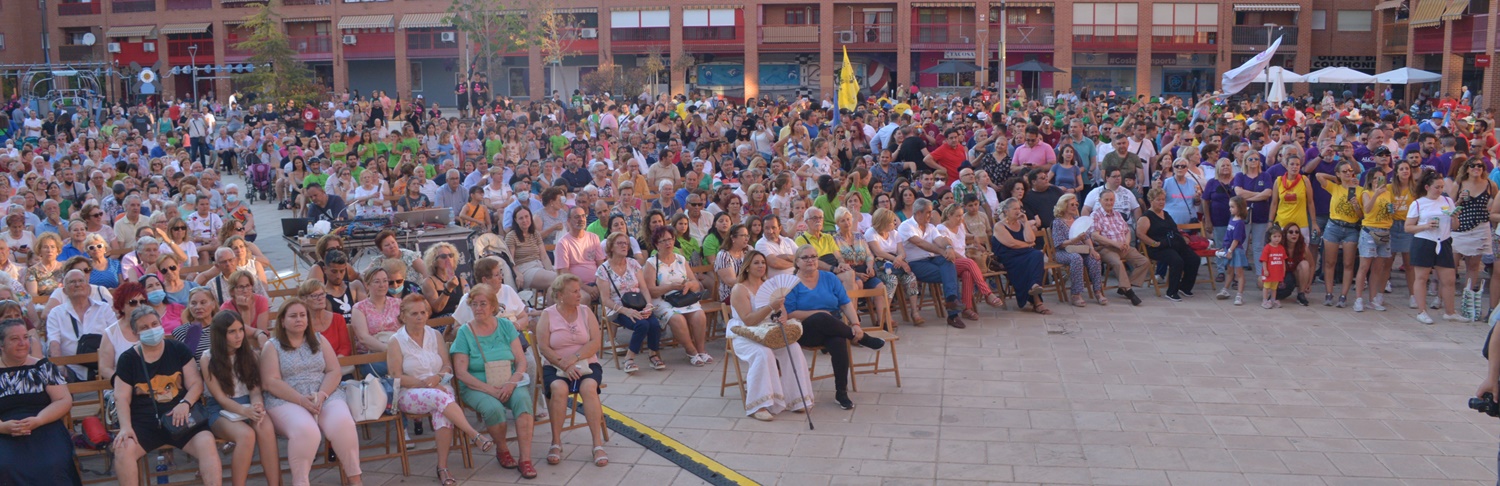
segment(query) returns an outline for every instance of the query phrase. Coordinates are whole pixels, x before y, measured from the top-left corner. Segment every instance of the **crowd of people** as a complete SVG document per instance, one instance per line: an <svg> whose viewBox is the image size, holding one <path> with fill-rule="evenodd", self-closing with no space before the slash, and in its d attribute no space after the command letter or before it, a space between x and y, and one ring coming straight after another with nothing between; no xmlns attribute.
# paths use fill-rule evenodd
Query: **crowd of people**
<svg viewBox="0 0 1500 486"><path fill-rule="evenodd" d="M868 312L922 326L921 301L933 301L948 326L960 329L979 319L978 304L1051 314L1044 297L1054 285L1070 306L1148 305L1140 293L1154 287L1166 305L1193 297L1210 278L1219 298L1242 306L1247 286L1268 310L1290 301L1307 307L1321 278L1324 306L1380 311L1402 299L1429 325L1429 302L1447 320L1472 320L1500 296L1500 272L1492 271L1500 212L1495 121L1463 100L1430 99L1405 108L1392 99L1323 96L1273 104L1206 95L1201 99L1094 96L1079 92L1032 100L1024 92L939 94L904 87L843 110L826 101L688 95L616 99L578 94L525 103L492 96L458 119L416 100L342 95L315 103L224 104L215 100L111 107L95 112L36 113L15 99L0 115L5 230L0 233L0 375L9 383L0 398L0 475L24 484L77 484L73 465L33 468L40 455L71 458L73 443L58 421L70 404L64 383L111 379L119 420L112 447L121 484L135 484L140 458L167 446L193 454L207 485L224 476L215 439L234 442L230 480L243 485L257 453L264 471L280 471L276 436L284 436L292 484L305 484L324 438L350 482L360 484L359 438L338 383L351 375L338 358L384 352L385 360L357 371L401 379L395 406L411 416L428 416L438 436L437 479L452 485L446 454L454 432L529 479L537 475L530 446L537 419L564 416L569 398L582 400L597 467L607 465L600 419L601 350L623 345L621 372L712 365L710 308L726 308L727 329L797 319L804 329L797 342L776 350L728 331L733 357L747 364L745 414L763 422L816 404L802 346L829 354L837 406L854 408L848 388L851 345L878 350L886 343L866 333L850 290L873 289ZM257 245L256 198L314 220L343 221L424 209L448 209L455 224L499 236L501 256L479 257L463 275L454 245L403 248L395 228L373 238L375 259L357 258L338 234L319 237L306 278L282 279ZM798 282L768 307L752 304L762 285L785 274ZM552 419L547 464L562 461L562 422ZM91 353L98 363L56 366L47 359ZM515 456L502 440L511 425L521 439ZM296 297L271 299L277 286L293 286ZM428 326L439 317L453 317L453 326Z"/></svg>

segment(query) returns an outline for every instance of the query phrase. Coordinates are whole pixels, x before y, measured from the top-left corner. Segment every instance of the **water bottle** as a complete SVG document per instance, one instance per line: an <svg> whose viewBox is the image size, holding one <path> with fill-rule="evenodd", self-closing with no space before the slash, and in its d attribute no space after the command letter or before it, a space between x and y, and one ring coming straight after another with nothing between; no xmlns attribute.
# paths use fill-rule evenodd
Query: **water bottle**
<svg viewBox="0 0 1500 486"><path fill-rule="evenodd" d="M158 455L156 458L155 472L158 473L157 480L157 484L169 484L169 478L167 474L165 474L168 470L168 466L164 455Z"/></svg>
<svg viewBox="0 0 1500 486"><path fill-rule="evenodd" d="M423 424L421 420L416 420L413 425L414 431L414 435L420 436L424 434L424 429Z"/></svg>
<svg viewBox="0 0 1500 486"><path fill-rule="evenodd" d="M894 266L892 262L886 261L884 264L884 270L887 275L893 274L894 270Z"/></svg>

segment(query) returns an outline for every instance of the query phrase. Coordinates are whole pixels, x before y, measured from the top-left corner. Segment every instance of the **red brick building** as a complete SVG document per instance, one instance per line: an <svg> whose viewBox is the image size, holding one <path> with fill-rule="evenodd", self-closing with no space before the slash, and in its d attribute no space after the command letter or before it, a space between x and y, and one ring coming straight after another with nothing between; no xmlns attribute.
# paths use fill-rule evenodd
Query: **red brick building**
<svg viewBox="0 0 1500 486"><path fill-rule="evenodd" d="M561 0L553 6L578 20L571 56L559 66L545 66L537 50L509 55L492 81L496 93L521 97L578 87L579 77L607 61L626 67L641 65L654 49L670 60L690 55L697 64L690 69L668 69L661 74L663 88L679 93L690 89L741 96L811 93L831 97L834 72L847 48L868 90L915 82L925 89L990 84L1003 76L1008 85L1052 91L1074 89L1154 94L1199 92L1217 86L1219 74L1264 49L1272 37L1283 36L1283 46L1273 61L1301 73L1340 63L1371 73L1406 65L1444 73L1443 91L1456 94L1466 85L1476 94L1495 92L1499 66L1484 61L1494 57L1498 0L1331 0L1082 2L1038 0L915 1L854 1L715 3L711 0L678 0L633 4L627 1ZM330 91L379 89L451 103L455 76L465 69L465 36L444 23L449 2L442 0L287 0L278 11L295 46ZM247 34L240 24L253 0L55 0L46 4L54 63L154 64L165 74L173 66L235 65L249 56L233 46ZM40 15L35 2L0 2L0 63L41 63ZM984 69L976 74L949 75L918 73L946 59L970 60ZM192 93L192 75L167 75L161 85L168 94ZM1066 73L1021 73L1001 68L1033 60L1057 67ZM199 92L229 93L230 80L199 80ZM85 32L95 35L95 45L82 45Z"/></svg>

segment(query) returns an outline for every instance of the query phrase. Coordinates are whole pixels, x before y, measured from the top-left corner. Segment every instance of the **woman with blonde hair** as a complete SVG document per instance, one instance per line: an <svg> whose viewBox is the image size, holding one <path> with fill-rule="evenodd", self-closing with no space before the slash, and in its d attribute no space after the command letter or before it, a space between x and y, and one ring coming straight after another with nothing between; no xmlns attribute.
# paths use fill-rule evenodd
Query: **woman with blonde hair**
<svg viewBox="0 0 1500 486"><path fill-rule="evenodd" d="M432 317L443 317L452 315L456 310L467 285L456 273L459 255L455 246L445 242L439 242L429 247L422 258L430 274L422 286L424 296L432 307Z"/></svg>
<svg viewBox="0 0 1500 486"><path fill-rule="evenodd" d="M269 322L269 300L265 296L254 293L254 278L249 272L242 270L237 270L230 275L226 282L230 285L231 297L221 305L221 309L237 311L243 318L245 323L251 328L247 332L251 334L257 344L264 342L270 329Z"/></svg>
<svg viewBox="0 0 1500 486"><path fill-rule="evenodd" d="M787 316L784 305L785 297L778 298L764 307L755 308L752 299L766 279L769 269L766 256L752 249L746 256L744 265L737 271L738 283L734 286L730 298L732 317L726 326L735 356L746 364L745 380L746 414L758 420L771 421L776 414L785 410L802 411L812 406L812 397L803 393L812 388L807 365L800 345L794 341L781 349L773 349L732 332L735 327L759 325L769 318L783 323Z"/></svg>
<svg viewBox="0 0 1500 486"><path fill-rule="evenodd" d="M609 460L603 447L602 429L603 425L602 405L599 399L599 386L602 382L602 368L596 358L601 346L599 327L594 315L582 300L581 280L570 274L562 274L549 286L555 304L545 309L536 328L536 345L544 361L541 367L543 389L551 417L563 417L570 394L580 394L592 440L593 464L599 467L607 465ZM563 450L560 441L563 425L561 420L551 420L552 441L546 459L549 464L555 465L561 462ZM669 233L658 229L658 235Z"/></svg>
<svg viewBox="0 0 1500 486"><path fill-rule="evenodd" d="M1108 305L1108 301L1103 292L1102 288L1104 281L1099 253L1094 248L1090 233L1085 232L1074 238L1069 238L1071 226L1078 216L1079 202L1074 194L1063 194L1054 207L1055 218L1051 228L1055 249L1053 257L1058 263L1068 266L1069 283L1072 295L1071 304L1077 307L1085 307L1085 274L1092 286L1088 295L1093 296L1100 305Z"/></svg>

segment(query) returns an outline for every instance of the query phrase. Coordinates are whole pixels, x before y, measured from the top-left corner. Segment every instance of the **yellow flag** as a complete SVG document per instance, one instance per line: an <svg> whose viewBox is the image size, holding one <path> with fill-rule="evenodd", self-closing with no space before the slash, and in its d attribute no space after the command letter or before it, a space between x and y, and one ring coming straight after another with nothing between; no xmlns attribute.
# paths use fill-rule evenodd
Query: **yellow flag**
<svg viewBox="0 0 1500 486"><path fill-rule="evenodd" d="M858 103L858 99L859 85L857 81L854 69L847 53L846 46L843 50L844 57L842 70L840 74L840 82L838 101L838 108L854 111Z"/></svg>

